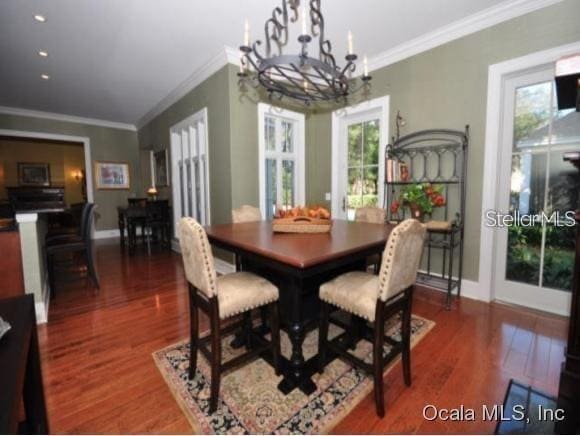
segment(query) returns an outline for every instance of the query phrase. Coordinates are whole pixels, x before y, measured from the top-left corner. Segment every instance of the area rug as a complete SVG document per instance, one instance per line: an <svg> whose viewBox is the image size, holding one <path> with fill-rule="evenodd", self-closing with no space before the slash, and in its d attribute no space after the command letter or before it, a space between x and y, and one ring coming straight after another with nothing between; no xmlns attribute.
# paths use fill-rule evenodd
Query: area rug
<svg viewBox="0 0 580 436"><path fill-rule="evenodd" d="M320 434L327 433L355 407L373 388L372 378L341 360L336 359L328 365L322 375L317 374L312 377L318 389L308 397L297 389L285 396L276 388L281 378L276 376L271 366L260 359L222 375L218 408L214 414L208 415L210 388L210 366L203 356L199 354L197 372L193 380L188 381L189 351L189 341L183 341L153 353L153 357L163 377L196 433L207 434ZM436 324L432 321L413 315L411 345L416 345ZM303 348L306 360L316 354L318 346L318 329L306 335ZM365 361L372 362L372 344L364 340L359 342L354 353ZM385 332L395 340L400 340L400 321L394 318L386 323ZM223 358L227 360L245 351L232 349L229 345L231 337L225 337L223 341ZM289 358L291 345L287 335L281 331L282 354ZM329 334L331 338L341 333L341 329L331 324ZM399 359L395 359L384 371L389 371ZM390 348L386 344L385 352Z"/></svg>

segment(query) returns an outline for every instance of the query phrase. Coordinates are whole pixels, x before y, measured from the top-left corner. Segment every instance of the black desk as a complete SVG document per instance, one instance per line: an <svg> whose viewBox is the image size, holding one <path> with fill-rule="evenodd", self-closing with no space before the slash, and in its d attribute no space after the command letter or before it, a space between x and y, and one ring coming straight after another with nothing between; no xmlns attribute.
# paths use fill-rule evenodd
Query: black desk
<svg viewBox="0 0 580 436"><path fill-rule="evenodd" d="M0 316L13 327L0 341L0 434L26 433L31 434L48 434L49 430L44 395L38 343L34 302L32 294L0 300ZM19 423L19 408L23 399L26 418L24 423Z"/></svg>

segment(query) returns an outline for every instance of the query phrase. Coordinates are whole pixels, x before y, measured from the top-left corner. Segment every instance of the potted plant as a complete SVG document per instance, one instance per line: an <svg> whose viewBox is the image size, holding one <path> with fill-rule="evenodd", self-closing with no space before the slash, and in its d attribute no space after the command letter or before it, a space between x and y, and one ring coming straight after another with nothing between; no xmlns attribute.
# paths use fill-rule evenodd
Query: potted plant
<svg viewBox="0 0 580 436"><path fill-rule="evenodd" d="M431 214L434 208L440 207L445 205L446 201L442 193L443 187L440 185L434 185L430 183L414 183L404 187L398 200L393 201L391 205L391 214L397 215L401 207L408 207L413 218L422 221L425 214Z"/></svg>

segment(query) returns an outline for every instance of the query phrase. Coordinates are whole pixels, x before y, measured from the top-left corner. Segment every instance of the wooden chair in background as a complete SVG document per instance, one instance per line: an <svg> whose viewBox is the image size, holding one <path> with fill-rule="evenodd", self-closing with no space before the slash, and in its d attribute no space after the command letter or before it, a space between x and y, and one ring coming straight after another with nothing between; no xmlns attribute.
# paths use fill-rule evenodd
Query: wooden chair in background
<svg viewBox="0 0 580 436"><path fill-rule="evenodd" d="M385 224L386 218L386 210L378 207L361 207L356 209L355 216L355 221L360 222L364 222L378 224ZM367 266L372 266L374 273L378 274L381 261L381 255L375 255L367 258Z"/></svg>

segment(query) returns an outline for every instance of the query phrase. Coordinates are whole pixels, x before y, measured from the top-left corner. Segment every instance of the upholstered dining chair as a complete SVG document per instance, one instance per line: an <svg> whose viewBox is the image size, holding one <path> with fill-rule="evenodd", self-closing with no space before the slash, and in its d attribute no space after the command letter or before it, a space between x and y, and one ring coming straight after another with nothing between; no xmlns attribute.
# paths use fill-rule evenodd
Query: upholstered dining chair
<svg viewBox="0 0 580 436"><path fill-rule="evenodd" d="M361 207L356 209L355 216L355 221L360 222L364 222L380 224L384 224L386 219L386 212L383 208L368 206L370 207Z"/></svg>
<svg viewBox="0 0 580 436"><path fill-rule="evenodd" d="M254 222L261 221L262 217L260 209L253 206L247 205L243 205L238 208L232 210L232 222L235 223L250 222Z"/></svg>
<svg viewBox="0 0 580 436"><path fill-rule="evenodd" d="M247 205L243 205L238 208L234 209L233 208L231 213L232 217L232 223L258 222L262 220L262 217L260 209L253 206ZM239 256L235 255L235 263L236 271L241 271L241 260Z"/></svg>
<svg viewBox="0 0 580 436"><path fill-rule="evenodd" d="M56 282L57 270L61 267L77 266L79 260L85 263L87 272L87 276L92 282L96 289L100 288L99 280L94 258L92 232L93 230L95 203L86 203L83 209L80 227L80 234L57 235L47 239L45 243L46 263L50 289L51 289L51 299L56 295ZM71 254L73 257L72 265L69 260L64 260L63 257L69 257Z"/></svg>
<svg viewBox="0 0 580 436"><path fill-rule="evenodd" d="M193 379L196 371L198 350L211 362L211 380L209 414L215 412L218 401L221 373L237 366L254 358L268 350L272 351L272 361L277 374L279 370L280 343L278 317L278 288L265 279L248 272L237 272L217 277L213 257L207 236L202 226L192 218L182 218L179 224L180 246L186 276L189 288L190 324L190 356L189 379ZM221 353L221 337L239 327L241 322L229 324L222 330L221 322L233 316L263 306L268 306L270 314L271 338L269 342L262 338L254 337L251 324L245 323L247 352L223 363ZM209 318L211 333L209 337L199 339L198 308L204 311ZM211 352L205 347L211 339Z"/></svg>
<svg viewBox="0 0 580 436"><path fill-rule="evenodd" d="M258 222L262 220L262 217L260 209L250 205L243 205L238 208L232 209L232 223L237 223ZM262 326L262 333L267 333L267 312L265 307L261 307L260 314ZM245 338L241 335L236 335L236 336L230 345L234 348L238 348L244 345ZM234 262L236 271L242 271L242 266L241 257L237 254L234 254ZM243 315L249 319L245 322L250 322L250 312Z"/></svg>
<svg viewBox="0 0 580 436"><path fill-rule="evenodd" d="M385 209L377 207L370 206L366 207L361 207L356 209L355 216L355 222L362 222L378 224L385 224L386 218L386 213ZM374 273L378 274L381 261L381 257L378 253L377 255L370 256L367 260L367 266L372 266Z"/></svg>
<svg viewBox="0 0 580 436"><path fill-rule="evenodd" d="M384 250L380 272L378 276L362 271L349 272L339 276L321 286L319 294L321 302L321 318L319 336L319 372L323 373L328 348L351 363L372 375L374 379L374 392L377 414L381 417L385 415L383 388L383 371L386 365L399 354L402 354L404 382L409 387L411 383L410 358L411 313L413 290L422 253L426 227L414 219L407 219L392 230ZM372 365L357 358L348 351L349 342L343 340L351 333L347 331L330 341L328 340L329 314L331 305L374 324L373 334L364 336L373 342L373 361ZM385 322L396 314L401 314L401 341L396 341L389 337L385 337ZM392 346L391 350L387 356L383 356L383 346L385 342Z"/></svg>

